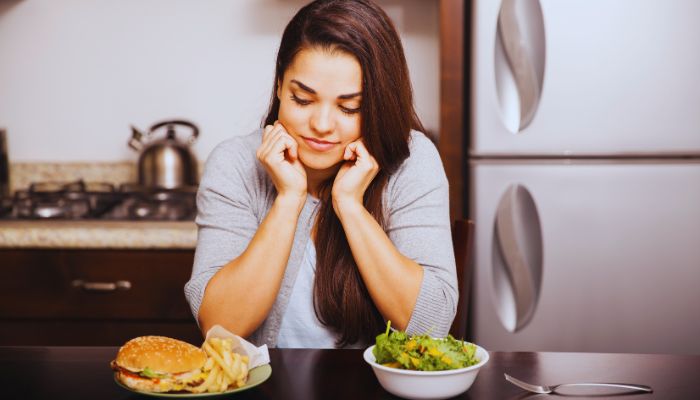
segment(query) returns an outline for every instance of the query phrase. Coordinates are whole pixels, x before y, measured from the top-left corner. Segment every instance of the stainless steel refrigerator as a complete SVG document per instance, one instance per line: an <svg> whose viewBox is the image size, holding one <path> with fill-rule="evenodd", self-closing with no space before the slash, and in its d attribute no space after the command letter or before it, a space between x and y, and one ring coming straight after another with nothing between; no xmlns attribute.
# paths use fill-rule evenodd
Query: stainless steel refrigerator
<svg viewBox="0 0 700 400"><path fill-rule="evenodd" d="M470 100L469 213L475 224L470 330L472 340L490 350L574 351L700 354L700 0L473 0L472 8Z"/></svg>

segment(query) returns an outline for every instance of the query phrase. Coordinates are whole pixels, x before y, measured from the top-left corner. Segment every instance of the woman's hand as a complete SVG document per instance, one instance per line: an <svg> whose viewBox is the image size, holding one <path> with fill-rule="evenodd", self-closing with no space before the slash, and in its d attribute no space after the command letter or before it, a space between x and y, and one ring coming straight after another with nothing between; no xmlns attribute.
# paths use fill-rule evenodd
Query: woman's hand
<svg viewBox="0 0 700 400"><path fill-rule="evenodd" d="M307 178L305 170L298 157L298 144L287 132L280 122L276 121L274 125L269 125L264 128L262 142L256 153L258 159L262 164L270 176L278 192L278 197L287 198L292 198L295 200L305 200L307 192Z"/></svg>
<svg viewBox="0 0 700 400"><path fill-rule="evenodd" d="M333 206L336 214L340 216L340 212L350 207L363 207L363 197L367 188L379 171L379 166L377 162L369 153L361 139L359 139L349 144L345 149L343 156L344 162L336 175L332 189L332 196Z"/></svg>

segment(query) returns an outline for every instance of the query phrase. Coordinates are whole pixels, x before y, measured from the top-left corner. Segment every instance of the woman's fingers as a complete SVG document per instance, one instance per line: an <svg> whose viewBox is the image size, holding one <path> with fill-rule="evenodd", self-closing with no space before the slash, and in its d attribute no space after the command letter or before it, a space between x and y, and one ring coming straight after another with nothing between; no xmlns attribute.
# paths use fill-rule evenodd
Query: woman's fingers
<svg viewBox="0 0 700 400"><path fill-rule="evenodd" d="M357 142L353 142L346 146L346 147L344 151L343 159L349 161L354 160L356 157L356 152Z"/></svg>
<svg viewBox="0 0 700 400"><path fill-rule="evenodd" d="M346 147L344 155L344 159L350 161L356 160L355 165L360 165L364 166L366 165L368 169L378 170L378 164L368 151L361 139L360 139L351 143Z"/></svg>
<svg viewBox="0 0 700 400"><path fill-rule="evenodd" d="M274 155L280 155L282 160L287 158L285 152L289 155L290 161L296 160L296 142L290 135L285 132L281 132L275 136L273 141L270 146L270 153Z"/></svg>
<svg viewBox="0 0 700 400"><path fill-rule="evenodd" d="M267 148L270 143L271 138L279 131L280 127L281 126L277 123L276 123L272 125L268 125L264 128L262 141L260 147L264 149Z"/></svg>
<svg viewBox="0 0 700 400"><path fill-rule="evenodd" d="M263 135L261 143L258 147L256 153L257 157L261 160L267 153L268 148L270 143L269 139L272 133L275 129L275 125L266 125L263 131Z"/></svg>
<svg viewBox="0 0 700 400"><path fill-rule="evenodd" d="M379 165L360 139L353 142L347 145L343 154L345 161L339 170L334 181L331 193L334 201L334 208L338 213L338 204L362 204L364 194L367 188L376 176L379 170Z"/></svg>
<svg viewBox="0 0 700 400"><path fill-rule="evenodd" d="M262 142L265 142L270 133L275 127L274 125L268 125L264 127L263 133Z"/></svg>
<svg viewBox="0 0 700 400"><path fill-rule="evenodd" d="M267 125L264 127L263 134L263 142L268 138L269 134L275 130L283 126L282 125L279 121L275 121L273 124Z"/></svg>
<svg viewBox="0 0 700 400"><path fill-rule="evenodd" d="M292 163L296 163L298 156L298 144L284 129L281 124L277 124L275 127L267 132L266 136L257 153L257 156L260 161L268 165L274 164L285 161Z"/></svg>
<svg viewBox="0 0 700 400"><path fill-rule="evenodd" d="M291 161L294 162L297 160L298 156L298 143L288 134L284 136L287 140L288 144L288 153Z"/></svg>
<svg viewBox="0 0 700 400"><path fill-rule="evenodd" d="M263 133L263 141L257 151L259 160L266 159L271 152L276 141L282 135L286 135L286 132L280 123L275 123L275 125L268 125L265 129Z"/></svg>
<svg viewBox="0 0 700 400"><path fill-rule="evenodd" d="M279 195L287 194L305 196L307 188L306 176L305 172L298 159L298 155L297 142L285 129L281 123L275 121L275 124L266 126L263 130L263 138L261 143L257 150L256 155L258 159L272 180Z"/></svg>

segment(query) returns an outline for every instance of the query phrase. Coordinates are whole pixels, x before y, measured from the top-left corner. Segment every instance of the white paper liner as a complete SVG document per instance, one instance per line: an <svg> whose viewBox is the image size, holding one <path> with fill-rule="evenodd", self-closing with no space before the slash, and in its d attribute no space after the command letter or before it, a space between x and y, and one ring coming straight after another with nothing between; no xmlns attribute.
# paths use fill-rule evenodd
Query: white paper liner
<svg viewBox="0 0 700 400"><path fill-rule="evenodd" d="M248 367L249 370L262 365L269 364L270 362L269 354L267 345L265 344L259 347L232 333L220 325L215 325L207 331L205 341L211 338L230 338L233 340L232 351L239 354L248 356L249 360Z"/></svg>

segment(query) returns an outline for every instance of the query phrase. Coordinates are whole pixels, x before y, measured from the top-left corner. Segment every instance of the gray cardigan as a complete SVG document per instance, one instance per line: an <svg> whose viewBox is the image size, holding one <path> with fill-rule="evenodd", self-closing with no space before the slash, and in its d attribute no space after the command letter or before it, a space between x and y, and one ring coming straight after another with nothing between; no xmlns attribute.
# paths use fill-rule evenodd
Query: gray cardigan
<svg viewBox="0 0 700 400"><path fill-rule="evenodd" d="M407 328L409 334L421 334L429 331L432 336L443 336L447 334L456 311L458 293L450 229L448 184L439 155L435 147L424 134L413 130L410 137L410 155L390 178L383 192L384 215L388 217L387 234L399 251L423 267L424 273L418 298ZM249 135L234 137L223 142L216 147L207 160L197 196L198 214L196 220L198 227L198 240L191 279L185 286L185 295L196 318L209 280L219 269L244 251L270 208L276 195L274 185L255 155L262 138L262 129ZM299 218L290 255L279 293L269 314L262 324L248 339L254 343L275 347L278 333L312 227L314 204L308 196Z"/></svg>

